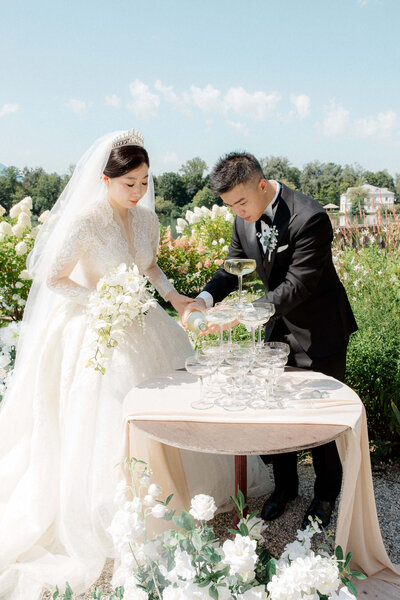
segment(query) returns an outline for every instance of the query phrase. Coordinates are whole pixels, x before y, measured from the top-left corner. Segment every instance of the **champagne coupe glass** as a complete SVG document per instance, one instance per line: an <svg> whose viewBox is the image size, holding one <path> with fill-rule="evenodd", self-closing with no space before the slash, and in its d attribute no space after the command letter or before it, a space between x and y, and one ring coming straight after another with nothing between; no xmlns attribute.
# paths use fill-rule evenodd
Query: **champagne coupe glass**
<svg viewBox="0 0 400 600"><path fill-rule="evenodd" d="M206 311L206 318L208 323L218 325L219 329L220 341L220 345L221 353L223 350L223 326L231 321L231 314L227 311L223 305L217 306L211 308Z"/></svg>
<svg viewBox="0 0 400 600"><path fill-rule="evenodd" d="M269 320L275 313L275 306L273 303L257 301L254 305L256 309L263 309L269 313L267 318L263 321L261 321L258 325L258 344L259 348L262 344L261 335L262 330L262 326L266 324Z"/></svg>
<svg viewBox="0 0 400 600"><path fill-rule="evenodd" d="M233 397L231 402L224 404L224 409L233 411L242 410L246 408L246 404L243 399L244 393L242 387L242 383L245 376L249 370L253 360L252 354L246 346L232 348L232 350L226 357L226 361L232 368L230 375L234 380L236 384L233 390ZM239 399L237 395L238 391L242 395Z"/></svg>
<svg viewBox="0 0 400 600"><path fill-rule="evenodd" d="M228 329L228 347L232 347L232 324L238 317L238 310L236 305L219 302L214 305L217 307L223 307L224 311L225 311L230 314L231 318L231 320L227 323Z"/></svg>
<svg viewBox="0 0 400 600"><path fill-rule="evenodd" d="M256 270L256 261L253 259L233 258L231 259L226 259L224 262L224 267L225 271L238 277L239 285L239 298L237 306L242 308L244 304L242 301L242 282L243 276L252 272Z"/></svg>
<svg viewBox="0 0 400 600"><path fill-rule="evenodd" d="M290 348L289 344L282 342L278 342L275 341L271 342L265 342L262 346L262 348L268 351L269 351L274 355L285 355L287 360L290 353Z"/></svg>
<svg viewBox="0 0 400 600"><path fill-rule="evenodd" d="M214 376L218 377L218 371L220 366L224 359L224 353L221 349L219 341L215 340L204 340L200 348L196 352L196 356L199 362L211 365L215 370L210 377L209 385L207 386L208 390L208 395L220 395L220 390L218 381L214 381Z"/></svg>
<svg viewBox="0 0 400 600"><path fill-rule="evenodd" d="M198 358L195 356L189 356L185 361L185 366L186 370L199 378L200 382L200 399L196 400L191 403L191 407L195 409L201 410L205 410L214 407L214 401L210 399L206 399L204 396L204 389L203 378L206 376L211 374L215 369L212 364L199 362Z"/></svg>
<svg viewBox="0 0 400 600"><path fill-rule="evenodd" d="M251 327L252 337L253 351L255 351L255 330L257 326L259 328L258 339L258 343L260 344L261 335L260 330L261 326L268 321L271 315L271 310L253 305L249 305L249 308L245 307L246 308L239 312L238 320L247 327Z"/></svg>

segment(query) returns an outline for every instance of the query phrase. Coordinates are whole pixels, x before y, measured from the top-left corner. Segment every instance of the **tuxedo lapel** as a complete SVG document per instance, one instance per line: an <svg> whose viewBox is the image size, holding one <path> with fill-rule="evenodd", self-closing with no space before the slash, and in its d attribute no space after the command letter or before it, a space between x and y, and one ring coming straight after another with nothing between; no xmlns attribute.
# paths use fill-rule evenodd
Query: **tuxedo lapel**
<svg viewBox="0 0 400 600"><path fill-rule="evenodd" d="M282 187L281 192L281 197L277 207L273 224L276 228L278 232L277 243L274 250L271 255L271 259L268 260L269 255L268 250L263 258L263 268L267 282L268 280L274 264L278 248L282 243L286 236L289 225L295 216L292 212L293 206L293 191L281 184Z"/></svg>

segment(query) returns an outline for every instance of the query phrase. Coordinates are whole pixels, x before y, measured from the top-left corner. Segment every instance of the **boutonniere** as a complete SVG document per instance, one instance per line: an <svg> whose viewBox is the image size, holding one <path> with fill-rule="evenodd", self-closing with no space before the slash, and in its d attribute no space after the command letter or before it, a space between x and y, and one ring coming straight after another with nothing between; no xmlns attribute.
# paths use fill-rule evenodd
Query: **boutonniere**
<svg viewBox="0 0 400 600"><path fill-rule="evenodd" d="M268 250L268 261L270 261L272 253L277 245L278 235L278 230L276 226L272 225L268 230L263 233L257 233L258 238L259 238L265 252L266 254Z"/></svg>

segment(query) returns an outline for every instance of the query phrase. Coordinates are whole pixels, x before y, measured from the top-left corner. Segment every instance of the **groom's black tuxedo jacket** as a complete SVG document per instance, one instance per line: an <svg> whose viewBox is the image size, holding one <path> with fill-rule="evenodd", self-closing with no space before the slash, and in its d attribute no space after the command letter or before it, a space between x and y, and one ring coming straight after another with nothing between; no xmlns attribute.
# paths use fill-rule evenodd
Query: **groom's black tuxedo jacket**
<svg viewBox="0 0 400 600"><path fill-rule="evenodd" d="M331 244L333 236L330 220L325 211L315 200L280 183L281 190L274 220L278 233L277 244L269 260L268 253L263 257L257 240L254 222L248 222L237 216L234 222L231 242L227 258L251 258L256 260L258 274L264 284L266 292L263 300L274 303L276 311L275 319L281 318L286 326L309 357L316 358L328 357L345 348L348 342L349 336L357 327L345 290L339 279L332 261ZM215 303L222 300L237 286L237 277L229 274L221 267L204 289L212 295Z"/></svg>

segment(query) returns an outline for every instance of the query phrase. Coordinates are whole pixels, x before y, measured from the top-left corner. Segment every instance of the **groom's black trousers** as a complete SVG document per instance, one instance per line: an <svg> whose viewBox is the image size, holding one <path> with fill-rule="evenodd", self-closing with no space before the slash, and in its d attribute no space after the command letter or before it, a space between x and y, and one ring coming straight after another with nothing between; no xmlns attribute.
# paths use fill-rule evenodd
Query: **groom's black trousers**
<svg viewBox="0 0 400 600"><path fill-rule="evenodd" d="M335 354L324 358L311 359L304 351L297 341L284 324L282 320L278 320L275 324L269 341L280 341L288 343L291 349L288 361L288 365L312 370L332 376L340 381L344 380L346 360L346 348ZM319 499L333 502L340 493L342 474L342 468L335 441L312 449L313 464L316 476L314 487L314 495ZM290 497L296 495L298 489L297 452L272 455L262 455L261 457L266 464L272 461L276 489L285 493Z"/></svg>

